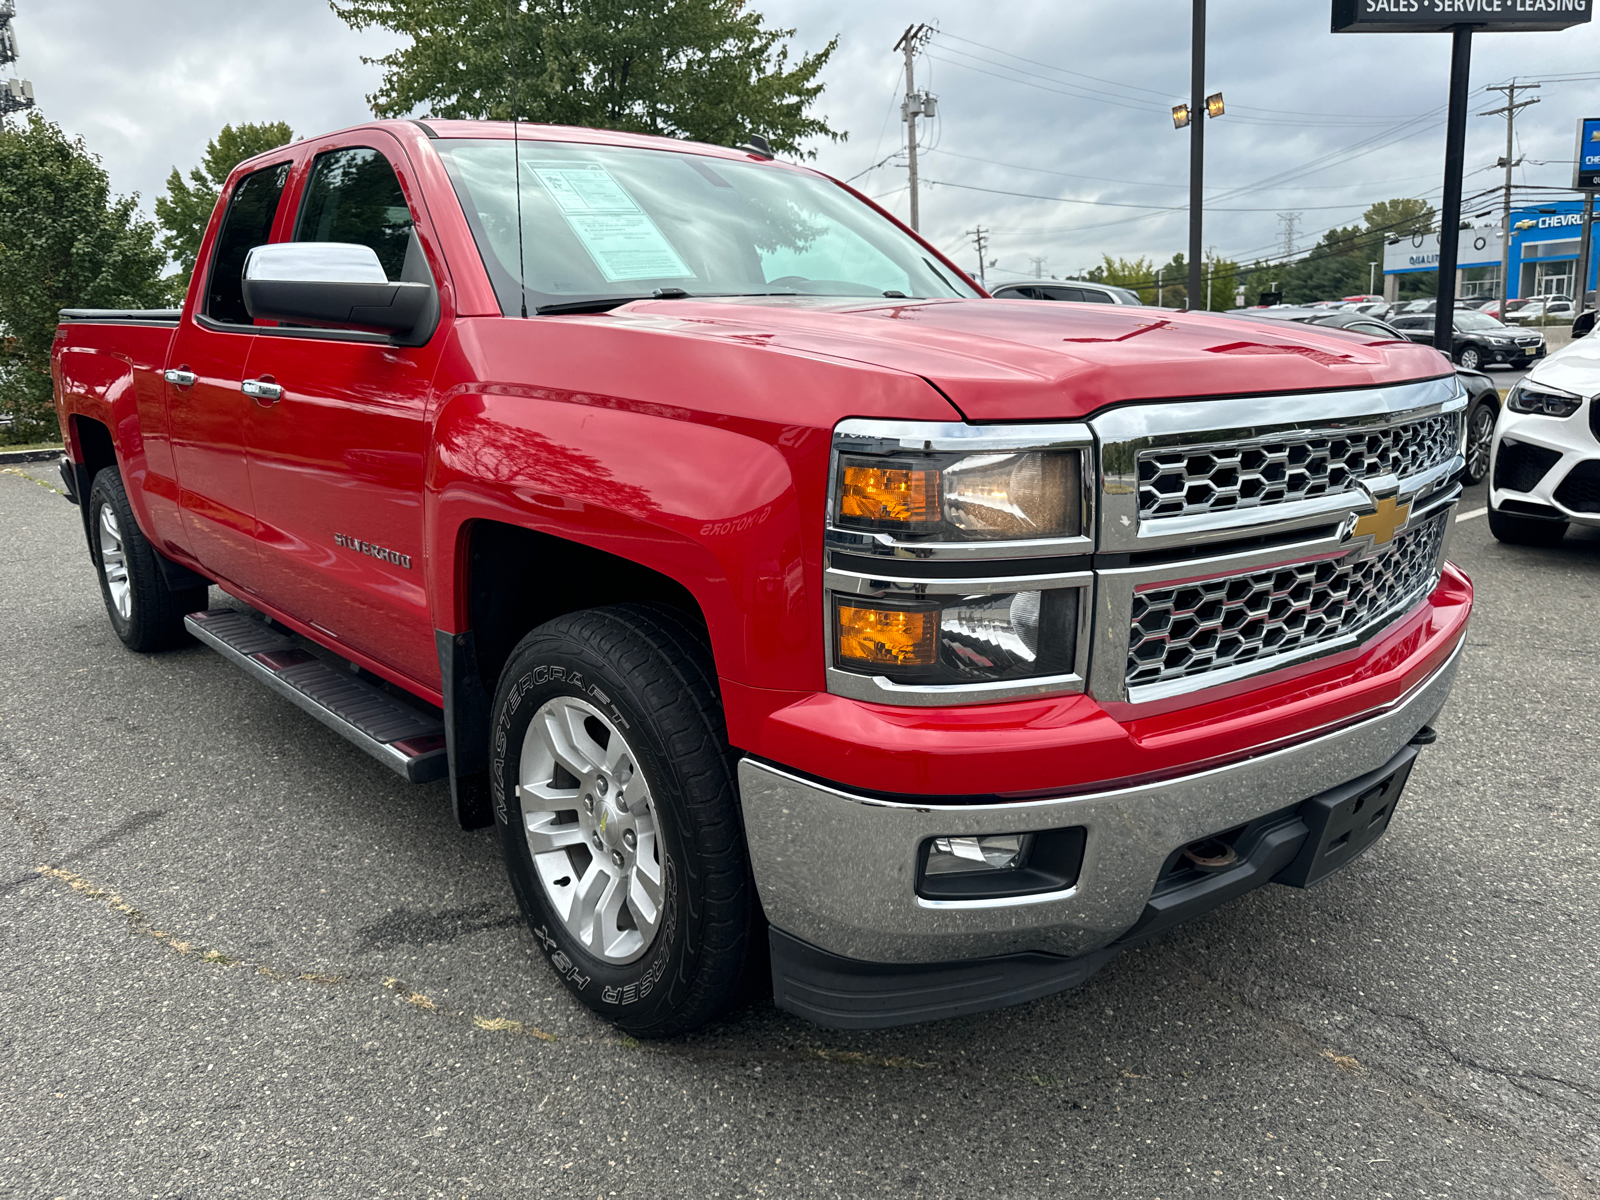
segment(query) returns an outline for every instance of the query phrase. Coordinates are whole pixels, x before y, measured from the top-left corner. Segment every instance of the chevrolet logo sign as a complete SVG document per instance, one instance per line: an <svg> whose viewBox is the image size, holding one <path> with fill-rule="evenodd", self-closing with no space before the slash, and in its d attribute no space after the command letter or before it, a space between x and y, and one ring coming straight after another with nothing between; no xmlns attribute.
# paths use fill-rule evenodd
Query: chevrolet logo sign
<svg viewBox="0 0 1600 1200"><path fill-rule="evenodd" d="M1358 518L1352 529L1352 537L1371 536L1375 545L1384 545L1391 541L1399 530L1404 528L1409 518L1410 504L1398 504L1396 497L1390 496L1375 501L1375 511Z"/></svg>

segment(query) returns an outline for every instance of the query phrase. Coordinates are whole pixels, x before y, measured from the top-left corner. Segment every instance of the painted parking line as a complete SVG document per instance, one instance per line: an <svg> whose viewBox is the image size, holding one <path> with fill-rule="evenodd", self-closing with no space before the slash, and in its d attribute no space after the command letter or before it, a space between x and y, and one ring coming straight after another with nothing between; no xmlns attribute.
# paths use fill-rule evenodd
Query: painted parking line
<svg viewBox="0 0 1600 1200"><path fill-rule="evenodd" d="M1488 511L1487 507L1483 507L1465 513L1457 514L1456 519L1457 523L1478 517L1483 515Z"/></svg>

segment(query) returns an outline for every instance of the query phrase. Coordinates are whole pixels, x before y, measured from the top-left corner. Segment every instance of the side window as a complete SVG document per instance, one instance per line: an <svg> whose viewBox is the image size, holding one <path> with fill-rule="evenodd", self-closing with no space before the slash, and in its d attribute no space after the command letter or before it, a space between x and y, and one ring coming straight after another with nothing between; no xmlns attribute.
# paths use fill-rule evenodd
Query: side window
<svg viewBox="0 0 1600 1200"><path fill-rule="evenodd" d="M1081 289L1068 287L1052 286L1040 289L1048 299L1059 301L1082 302L1086 297Z"/></svg>
<svg viewBox="0 0 1600 1200"><path fill-rule="evenodd" d="M383 154L371 148L355 147L324 152L314 158L292 240L298 241L341 242L368 246L375 252L390 281L431 282L420 247L414 235L414 222L393 169Z"/></svg>
<svg viewBox="0 0 1600 1200"><path fill-rule="evenodd" d="M1110 294L1094 289L1085 288L1080 290L1082 297L1085 301L1095 303L1114 304L1115 300Z"/></svg>
<svg viewBox="0 0 1600 1200"><path fill-rule="evenodd" d="M242 271L245 258L251 249L268 242L279 203L289 172L289 163L282 163L253 173L243 178L233 192L217 241L207 285L205 314L218 322L248 325L254 324L242 300Z"/></svg>

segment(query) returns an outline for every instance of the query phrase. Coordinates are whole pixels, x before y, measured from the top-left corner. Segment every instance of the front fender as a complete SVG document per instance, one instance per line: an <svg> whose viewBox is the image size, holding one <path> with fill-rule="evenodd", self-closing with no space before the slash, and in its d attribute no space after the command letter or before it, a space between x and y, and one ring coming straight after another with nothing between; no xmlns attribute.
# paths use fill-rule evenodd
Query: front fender
<svg viewBox="0 0 1600 1200"><path fill-rule="evenodd" d="M486 518L566 538L658 572L689 589L706 618L720 675L769 687L821 687L821 666L806 601L801 492L794 477L793 458L827 457L826 434L814 438L816 446L777 447L738 430L664 414L553 398L546 391L503 387L465 388L446 398L438 411L428 483L428 545L456 555L457 568L431 571L433 617L438 629L466 630L470 605L459 548L468 522Z"/></svg>

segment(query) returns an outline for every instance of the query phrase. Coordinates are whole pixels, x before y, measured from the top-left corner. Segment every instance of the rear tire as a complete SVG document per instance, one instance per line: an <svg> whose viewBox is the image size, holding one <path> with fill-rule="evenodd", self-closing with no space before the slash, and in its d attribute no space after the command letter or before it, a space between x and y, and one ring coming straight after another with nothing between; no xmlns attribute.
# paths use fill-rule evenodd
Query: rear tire
<svg viewBox="0 0 1600 1200"><path fill-rule="evenodd" d="M88 497L91 550L110 622L119 639L132 651L151 652L175 647L191 640L183 624L184 615L207 607L207 587L168 589L154 549L138 526L117 469L109 466L96 474Z"/></svg>
<svg viewBox="0 0 1600 1200"><path fill-rule="evenodd" d="M1559 543L1565 535L1568 526L1566 522L1513 516L1499 512L1491 505L1488 514L1489 527L1494 537L1503 543L1531 546L1549 546Z"/></svg>
<svg viewBox="0 0 1600 1200"><path fill-rule="evenodd" d="M711 658L696 630L672 609L625 604L564 615L534 630L515 648L496 688L491 735L491 783L495 817L510 880L540 950L572 993L596 1013L639 1037L669 1037L702 1027L742 999L759 919L738 810L736 785Z"/></svg>

